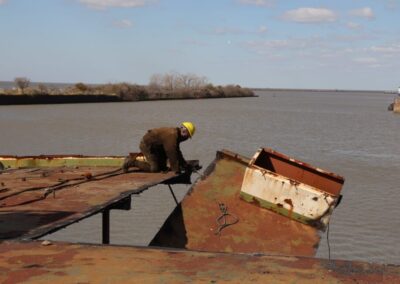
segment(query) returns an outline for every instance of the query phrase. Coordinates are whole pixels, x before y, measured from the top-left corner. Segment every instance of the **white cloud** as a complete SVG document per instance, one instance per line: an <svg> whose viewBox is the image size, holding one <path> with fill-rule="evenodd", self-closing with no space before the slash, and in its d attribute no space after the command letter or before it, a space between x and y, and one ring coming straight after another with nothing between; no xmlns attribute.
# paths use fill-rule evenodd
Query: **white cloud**
<svg viewBox="0 0 400 284"><path fill-rule="evenodd" d="M372 9L368 7L366 7L362 8L349 11L350 15L365 18L370 19L370 20L375 18L373 17L375 17Z"/></svg>
<svg viewBox="0 0 400 284"><path fill-rule="evenodd" d="M240 29L227 27L217 27L216 29L215 27L214 33L218 35L236 34L242 34L246 33L246 32Z"/></svg>
<svg viewBox="0 0 400 284"><path fill-rule="evenodd" d="M354 62L361 63L365 63L369 64L373 63L377 63L377 59L373 57L359 57L361 58L357 58L353 59Z"/></svg>
<svg viewBox="0 0 400 284"><path fill-rule="evenodd" d="M375 52L388 55L400 54L400 44L392 44L394 45L378 46L373 46L369 49L373 52Z"/></svg>
<svg viewBox="0 0 400 284"><path fill-rule="evenodd" d="M112 24L116 27L121 28L129 28L133 26L132 22L131 21L126 19L123 19L121 20L116 21Z"/></svg>
<svg viewBox="0 0 400 284"><path fill-rule="evenodd" d="M259 31L257 32L262 34L268 32L268 28L265 26L260 26L258 30Z"/></svg>
<svg viewBox="0 0 400 284"><path fill-rule="evenodd" d="M265 41L252 41L248 42L248 45L256 50L260 50L258 51L264 50L279 49L283 48L287 48L291 46L291 42L288 40L269 40Z"/></svg>
<svg viewBox="0 0 400 284"><path fill-rule="evenodd" d="M226 35L239 35L262 34L266 33L268 30L266 26L261 26L256 30L245 30L240 28L232 27L216 27L212 32L213 35L223 36Z"/></svg>
<svg viewBox="0 0 400 284"><path fill-rule="evenodd" d="M305 51L318 50L324 45L320 38L312 37L308 38L286 39L265 40L261 41L250 41L246 43L246 47L258 54L262 55L273 56L277 54L281 54L285 52L289 54L297 54L301 53Z"/></svg>
<svg viewBox="0 0 400 284"><path fill-rule="evenodd" d="M284 13L283 17L285 20L297 22L302 23L315 23L328 22L332 22L336 21L337 17L335 12L331 10L323 8L298 8L300 9L291 10Z"/></svg>
<svg viewBox="0 0 400 284"><path fill-rule="evenodd" d="M371 57L360 57L358 58L354 58L352 61L358 64L359 64L374 68L380 67L382 66L377 58Z"/></svg>
<svg viewBox="0 0 400 284"><path fill-rule="evenodd" d="M238 3L246 5L265 6L269 6L271 5L273 1L271 0L239 0L236 2L240 2Z"/></svg>
<svg viewBox="0 0 400 284"><path fill-rule="evenodd" d="M111 7L117 7L128 8L145 6L154 2L154 0L77 0L81 3L85 5L90 8L97 9L105 9Z"/></svg>
<svg viewBox="0 0 400 284"><path fill-rule="evenodd" d="M354 29L352 30L360 29L362 27L361 24L353 22L349 22L345 25L350 29Z"/></svg>
<svg viewBox="0 0 400 284"><path fill-rule="evenodd" d="M188 40L184 40L183 43L185 44L199 46L204 46L209 45L206 42L197 40L198 39L186 39Z"/></svg>
<svg viewBox="0 0 400 284"><path fill-rule="evenodd" d="M380 0L383 1L385 4L386 8L391 10L396 9L397 9L399 5L398 0Z"/></svg>

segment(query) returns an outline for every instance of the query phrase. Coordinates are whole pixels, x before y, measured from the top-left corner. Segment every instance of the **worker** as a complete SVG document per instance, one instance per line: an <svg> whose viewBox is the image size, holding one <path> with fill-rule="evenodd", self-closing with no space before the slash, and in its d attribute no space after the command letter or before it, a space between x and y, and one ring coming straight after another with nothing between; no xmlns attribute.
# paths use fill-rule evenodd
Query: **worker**
<svg viewBox="0 0 400 284"><path fill-rule="evenodd" d="M140 143L140 150L145 159L141 160L134 156L128 156L125 160L122 167L124 172L127 172L130 167L137 167L141 170L147 172L163 172L171 170L178 174L184 171L190 170L190 166L185 160L180 149L180 143L187 140L188 138L192 138L195 132L195 125L190 122L184 122L178 127L166 127L151 129L144 135ZM167 159L169 162L170 169L167 166Z"/></svg>

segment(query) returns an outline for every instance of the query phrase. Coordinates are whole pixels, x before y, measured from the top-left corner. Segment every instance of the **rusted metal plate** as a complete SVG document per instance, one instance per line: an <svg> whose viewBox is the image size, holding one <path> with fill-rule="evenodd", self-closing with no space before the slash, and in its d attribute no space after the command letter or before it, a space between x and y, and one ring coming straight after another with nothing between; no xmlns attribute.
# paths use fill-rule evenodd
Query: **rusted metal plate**
<svg viewBox="0 0 400 284"><path fill-rule="evenodd" d="M164 246L182 248L193 250L220 252L253 252L276 253L288 255L314 256L318 247L320 236L316 228L295 221L271 211L246 202L240 198L240 191L245 171L250 160L249 159L228 151L217 152L217 158L207 169L203 178L197 181L192 187L181 203L169 217L150 244L154 246ZM228 215L223 216L223 208L227 208ZM224 228L225 219L227 224L235 223Z"/></svg>
<svg viewBox="0 0 400 284"><path fill-rule="evenodd" d="M400 283L400 266L394 266L335 260L330 261L312 258L302 258L291 256L232 254L144 248L115 246L102 246L75 244L55 243L45 246L38 242L21 243L15 242L2 242L0 246L0 282L9 284L16 283L142 283L187 283L191 282L218 283L226 282L235 283L314 283L318 282L329 283Z"/></svg>
<svg viewBox="0 0 400 284"><path fill-rule="evenodd" d="M166 182L179 176L172 172L164 173L144 173L132 171L123 175L120 167L124 157L114 158L62 157L25 157L19 161L13 160L18 158L13 157L3 158L2 162L7 168L0 173L0 239L18 238L22 239L37 238L66 226L77 221L110 208L124 200L132 194L140 192L154 185ZM19 167L36 166L32 168L14 168L15 166ZM106 166L110 163L115 166ZM67 163L68 166L59 166Z"/></svg>
<svg viewBox="0 0 400 284"><path fill-rule="evenodd" d="M246 170L241 190L241 197L245 200L283 215L300 222L314 226L322 230L328 225L329 219L336 205L340 199L340 192L344 182L343 178L337 175L315 167L267 148L261 148L256 153L251 160Z"/></svg>

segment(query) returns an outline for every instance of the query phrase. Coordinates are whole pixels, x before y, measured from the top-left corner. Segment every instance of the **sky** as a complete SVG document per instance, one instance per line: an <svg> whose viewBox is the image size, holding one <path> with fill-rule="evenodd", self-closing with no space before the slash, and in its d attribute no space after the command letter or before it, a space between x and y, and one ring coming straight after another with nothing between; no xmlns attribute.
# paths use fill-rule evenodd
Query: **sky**
<svg viewBox="0 0 400 284"><path fill-rule="evenodd" d="M152 75L169 73L192 74L207 78L210 83L217 85L237 84L244 87L378 90L396 90L400 85L400 0L375 0L371 1L351 0L319 1L295 0L34 0L0 0L0 81L12 81L17 77L26 77L35 82L98 83L113 83L124 82L140 84L148 84Z"/></svg>

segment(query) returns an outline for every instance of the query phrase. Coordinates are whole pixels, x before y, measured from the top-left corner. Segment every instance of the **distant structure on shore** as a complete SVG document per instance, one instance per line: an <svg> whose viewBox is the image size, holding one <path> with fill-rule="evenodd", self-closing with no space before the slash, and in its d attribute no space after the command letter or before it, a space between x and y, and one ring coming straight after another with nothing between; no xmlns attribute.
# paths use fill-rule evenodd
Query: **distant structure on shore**
<svg viewBox="0 0 400 284"><path fill-rule="evenodd" d="M394 102L389 105L388 110L391 111L395 112L396 113L400 113L400 87L398 88L397 97L394 98Z"/></svg>

